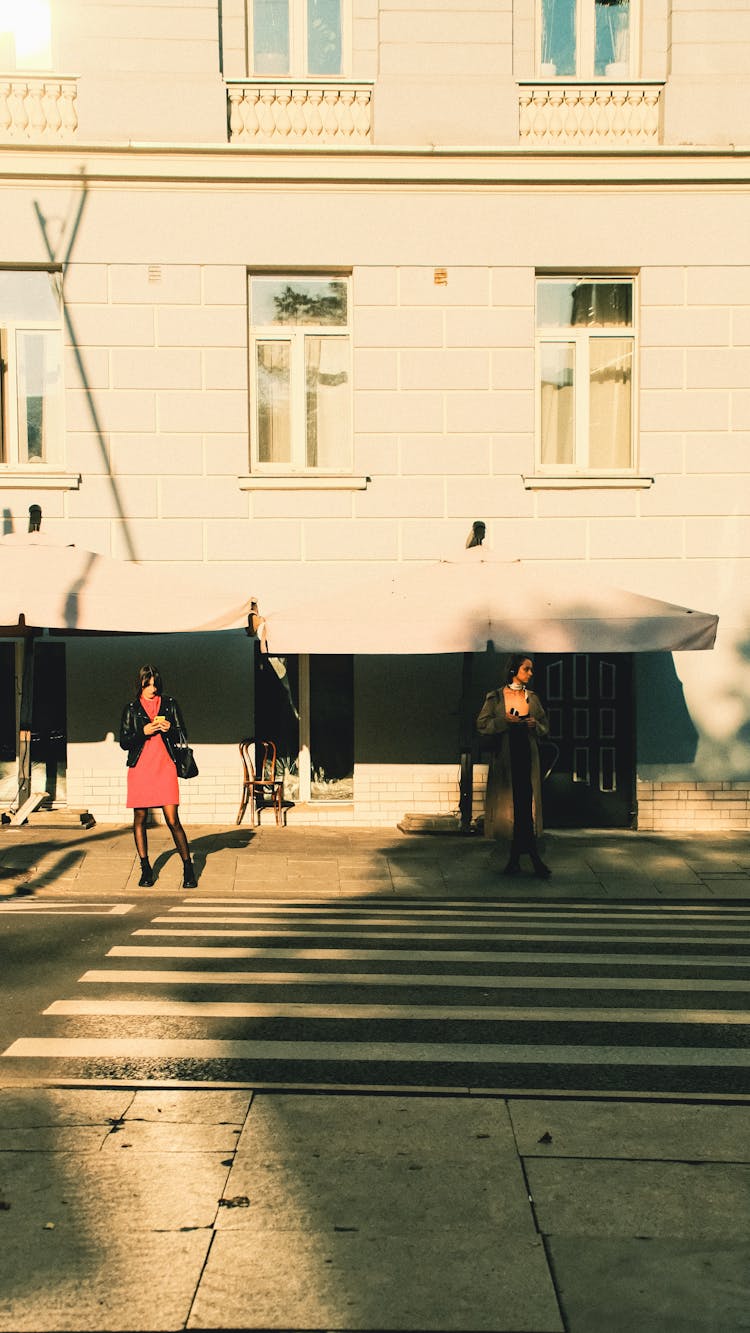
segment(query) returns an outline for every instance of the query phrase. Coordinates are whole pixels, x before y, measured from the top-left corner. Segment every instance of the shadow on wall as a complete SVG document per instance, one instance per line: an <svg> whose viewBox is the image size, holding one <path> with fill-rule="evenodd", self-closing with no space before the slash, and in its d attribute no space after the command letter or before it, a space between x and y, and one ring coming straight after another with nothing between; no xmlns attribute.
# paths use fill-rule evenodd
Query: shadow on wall
<svg viewBox="0 0 750 1333"><path fill-rule="evenodd" d="M692 764L696 757L699 733L693 722L686 703L683 686L676 672L673 655L668 652L635 654L635 669L637 712L637 751L639 765L654 764Z"/></svg>
<svg viewBox="0 0 750 1333"><path fill-rule="evenodd" d="M102 742L112 732L117 742L123 706L135 697L138 667L147 662L157 665L162 671L165 693L179 699L191 742L211 744L233 744L252 730L253 706L253 643L241 629L201 634L69 638L66 643L68 701L68 741L74 743Z"/></svg>
<svg viewBox="0 0 750 1333"><path fill-rule="evenodd" d="M355 660L355 756L358 763L369 764L384 763L437 764L458 762L462 658L461 654L427 655L357 656Z"/></svg>

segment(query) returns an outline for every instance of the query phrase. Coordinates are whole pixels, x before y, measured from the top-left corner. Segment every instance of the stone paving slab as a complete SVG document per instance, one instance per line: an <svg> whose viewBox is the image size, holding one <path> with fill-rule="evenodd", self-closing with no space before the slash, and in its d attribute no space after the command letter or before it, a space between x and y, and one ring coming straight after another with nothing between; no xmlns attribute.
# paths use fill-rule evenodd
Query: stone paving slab
<svg viewBox="0 0 750 1333"><path fill-rule="evenodd" d="M718 1243L641 1238L611 1240L592 1238L582 1245L580 1239L556 1236L548 1242L548 1251L568 1329L573 1333L688 1333L739 1333L750 1328L750 1246L728 1238Z"/></svg>
<svg viewBox="0 0 750 1333"><path fill-rule="evenodd" d="M557 1158L654 1159L689 1162L702 1161L750 1162L750 1107L689 1104L587 1103L582 1117L580 1104L546 1100L518 1100L508 1103L508 1109L518 1149L522 1157Z"/></svg>
<svg viewBox="0 0 750 1333"><path fill-rule="evenodd" d="M527 1158L527 1175L540 1229L545 1235L587 1238L651 1236L663 1239L717 1240L729 1233L735 1241L750 1241L750 1165L703 1162L696 1163L604 1160L600 1161L570 1160L541 1161Z"/></svg>
<svg viewBox="0 0 750 1333"><path fill-rule="evenodd" d="M213 1243L188 1325L189 1329L272 1329L421 1330L425 1333L481 1333L562 1333L563 1327L541 1240L496 1235L480 1225L469 1229L395 1237L371 1232L317 1232L314 1228L296 1232L223 1232Z"/></svg>

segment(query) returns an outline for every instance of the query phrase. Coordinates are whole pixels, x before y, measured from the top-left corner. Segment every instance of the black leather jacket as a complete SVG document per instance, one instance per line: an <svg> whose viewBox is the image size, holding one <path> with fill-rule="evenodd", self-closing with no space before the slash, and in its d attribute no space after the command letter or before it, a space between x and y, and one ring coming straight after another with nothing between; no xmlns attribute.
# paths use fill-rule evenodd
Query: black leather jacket
<svg viewBox="0 0 750 1333"><path fill-rule="evenodd" d="M119 742L122 749L127 751L127 767L134 767L137 763L146 741L151 738L144 735L144 728L151 720L139 700L126 704L122 715ZM169 733L152 733L160 736L171 759L175 762L174 743L179 732L186 736L186 731L183 717L176 699L163 695L161 703L161 714L172 724Z"/></svg>

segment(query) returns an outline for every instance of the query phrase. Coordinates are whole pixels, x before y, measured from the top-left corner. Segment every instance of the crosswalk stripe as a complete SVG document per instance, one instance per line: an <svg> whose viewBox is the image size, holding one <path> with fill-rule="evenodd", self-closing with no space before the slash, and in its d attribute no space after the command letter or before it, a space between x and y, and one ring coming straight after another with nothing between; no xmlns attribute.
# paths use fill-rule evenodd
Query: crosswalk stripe
<svg viewBox="0 0 750 1333"><path fill-rule="evenodd" d="M575 976L500 975L397 973L296 972L196 971L121 969L87 970L78 980L83 983L109 983L141 985L196 985L269 986L296 985L404 987L437 987L448 990L465 988L494 989L554 989L624 991L685 991L686 995L698 991L748 993L750 979L737 980L727 979L713 980L701 978L679 979L646 977L590 976L579 974Z"/></svg>
<svg viewBox="0 0 750 1333"><path fill-rule="evenodd" d="M103 915L117 916L126 914L133 910L133 904L123 903L118 904L71 902L51 902L47 900L25 900L0 902L0 914L12 915L21 914L66 916Z"/></svg>
<svg viewBox="0 0 750 1333"><path fill-rule="evenodd" d="M568 902L545 902L542 909L543 917L564 912L625 917L638 915L683 916L690 918L701 915L723 916L728 912L748 920L750 908L714 906L709 902L683 903L666 901L656 903ZM336 914L365 912L375 915L381 912L412 912L418 915L447 915L469 913L495 918L498 912L516 912L528 915L536 914L533 909L514 899L496 899L486 906L472 902L446 903L436 907L430 905L430 900L404 900L375 907L359 902L336 901ZM168 910L176 913L186 910L248 910L263 909L282 914L330 914L333 908L328 900L323 906L305 898L293 899L264 898L256 895L245 899L213 897L201 899L192 895Z"/></svg>
<svg viewBox="0 0 750 1333"><path fill-rule="evenodd" d="M330 930L279 928L233 929L229 931L213 929L192 930L170 929L166 931L144 928L133 932L139 936L169 935L194 937L259 938L347 938L391 940L409 940L414 939L451 941L459 938L465 941L472 937L463 931L427 931L416 928L410 932L380 930L373 928L343 928L334 936ZM579 931L572 925L568 933L547 931L542 926L536 931L517 932L499 927L477 931L477 937L486 939L496 936L507 941L529 941L541 938L558 942L574 938L579 940L590 938L609 943L634 941L640 944L663 943L665 939L676 939L679 943L702 944L742 944L746 942L743 936L730 935L718 930L697 935L690 931L682 935L665 930L658 934L644 934L634 931L623 933L609 934L598 931ZM158 924L163 918L153 918Z"/></svg>
<svg viewBox="0 0 750 1333"><path fill-rule="evenodd" d="M613 963L673 965L677 962L686 967L716 966L747 969L750 965L747 957L739 959L713 955L687 956L676 955L589 953L554 953L543 950L537 951L426 950L358 949L346 948L345 955L348 960L394 960L414 962L448 961L459 962L564 962ZM119 957L220 959L257 959L282 958L326 960L341 958L341 949L289 949L266 947L198 946L158 946L139 945L135 946L113 946L106 956Z"/></svg>
<svg viewBox="0 0 750 1333"><path fill-rule="evenodd" d="M716 1048L587 1046L450 1043L371 1042L309 1042L295 1043L295 1059L313 1062L330 1061L422 1064L443 1063L492 1065L519 1064L626 1065L720 1067L750 1068L750 1050ZM19 1038L3 1054L10 1058L128 1058L162 1060L224 1060L249 1061L270 1060L289 1061L291 1044L287 1041L147 1038L69 1038Z"/></svg>
<svg viewBox="0 0 750 1333"><path fill-rule="evenodd" d="M347 1019L375 1019L437 1021L443 1024L458 1020L474 1022L512 1021L519 1023L570 1021L572 1014L579 1019L580 1013L575 1006L549 1008L512 1006L502 1007L479 1007L455 1005L337 1004L186 1001L166 998L158 1001L124 1000L65 1000L52 1002L43 1013L54 1016L100 1015L111 1016L262 1018ZM586 1023L621 1023L632 1022L695 1024L750 1024L750 1011L721 1010L597 1009L590 1008L585 1011Z"/></svg>
<svg viewBox="0 0 750 1333"><path fill-rule="evenodd" d="M308 921L319 925L374 921L387 925L410 922L469 923L500 925L506 921L517 923L524 920L539 922L540 914L529 909L498 904L489 909L466 908L449 910L426 908L390 908L378 911L362 906L352 907L336 906L332 913L331 908L299 909L289 913L283 907L263 908L254 903L224 906L214 903L209 907L173 906L158 921L182 920L192 917L203 920L220 911L233 924L247 917L259 920ZM613 907L595 912L579 908L544 906L543 922L584 922L597 925L604 921L624 922L621 912ZM748 924L748 913L742 910L704 909L677 920L675 924L689 926L696 922L726 922ZM664 920L664 907L631 911L625 919L626 924ZM667 920L665 927L672 930L673 924Z"/></svg>

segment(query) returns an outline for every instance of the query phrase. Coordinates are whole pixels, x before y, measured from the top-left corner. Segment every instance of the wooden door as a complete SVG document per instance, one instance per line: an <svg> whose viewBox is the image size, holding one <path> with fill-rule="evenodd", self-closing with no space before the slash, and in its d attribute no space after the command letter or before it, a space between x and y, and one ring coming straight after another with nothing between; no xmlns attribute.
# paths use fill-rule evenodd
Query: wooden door
<svg viewBox="0 0 750 1333"><path fill-rule="evenodd" d="M550 737L542 746L543 770L551 770L543 785L544 825L550 828L632 828L635 818L635 785L633 667L631 654L534 655L534 688L539 695L550 719Z"/></svg>

